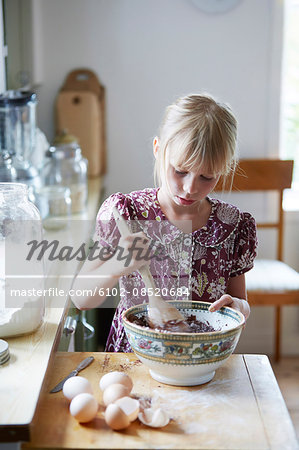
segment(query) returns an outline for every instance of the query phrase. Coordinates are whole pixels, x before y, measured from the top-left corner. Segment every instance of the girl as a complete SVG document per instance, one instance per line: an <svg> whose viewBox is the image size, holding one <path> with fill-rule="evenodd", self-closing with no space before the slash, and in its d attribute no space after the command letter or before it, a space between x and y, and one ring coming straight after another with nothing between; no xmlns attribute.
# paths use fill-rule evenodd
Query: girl
<svg viewBox="0 0 299 450"><path fill-rule="evenodd" d="M110 196L103 204L97 216L95 240L99 245L98 249L106 251L106 257L92 258L86 261L80 274L75 281L74 289L94 289L94 295L87 297L79 297L72 299L79 309L94 308L103 302L113 286L119 281L121 299L115 314L106 346L106 351L132 351L122 328L121 313L133 305L147 301L147 293L138 270L143 264L149 264L159 294L166 299L190 299L211 302L210 310L215 311L225 305L239 310L248 318L250 310L246 297L245 272L251 269L256 255L256 225L251 215L240 211L237 207L209 197L220 178L234 171L236 160L236 144L237 122L229 108L206 95L190 95L181 98L168 108L158 137L154 137L155 175L159 187L146 189L128 194L117 193ZM113 207L117 208L133 231L139 230L126 238L121 237L112 213Z"/></svg>

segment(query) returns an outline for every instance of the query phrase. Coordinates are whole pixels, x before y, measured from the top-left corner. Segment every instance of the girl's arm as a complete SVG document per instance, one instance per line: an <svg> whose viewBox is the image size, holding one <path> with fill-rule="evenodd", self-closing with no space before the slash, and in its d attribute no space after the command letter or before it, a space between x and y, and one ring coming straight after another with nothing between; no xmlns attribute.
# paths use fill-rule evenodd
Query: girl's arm
<svg viewBox="0 0 299 450"><path fill-rule="evenodd" d="M223 306L229 306L238 310L244 314L246 321L250 314L250 307L247 301L246 287L245 280L245 275L243 274L238 276L230 278L228 284L227 293L225 294L219 299L212 304L209 309L211 312L218 310Z"/></svg>
<svg viewBox="0 0 299 450"><path fill-rule="evenodd" d="M111 290L116 284L121 276L128 275L147 263L147 261L144 256L148 253L149 241L143 233L139 232L126 237L121 237L118 244L118 247L114 255L105 260L97 259L93 261L86 259L80 271L76 277L71 290L71 297L73 302L78 309L90 309L100 306L104 301Z"/></svg>

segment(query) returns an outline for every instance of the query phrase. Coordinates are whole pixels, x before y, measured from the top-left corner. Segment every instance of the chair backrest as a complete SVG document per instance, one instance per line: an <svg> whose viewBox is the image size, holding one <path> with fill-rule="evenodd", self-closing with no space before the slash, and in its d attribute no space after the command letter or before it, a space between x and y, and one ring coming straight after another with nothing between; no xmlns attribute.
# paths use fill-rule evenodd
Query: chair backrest
<svg viewBox="0 0 299 450"><path fill-rule="evenodd" d="M244 159L239 161L236 171L232 179L227 179L224 184L221 179L214 190L219 191L227 191L229 190L241 192L248 191L276 191L279 193L278 198L278 216L277 220L268 221L263 223L259 222L257 224L258 228L272 228L276 229L278 233L277 246L277 251L276 256L278 260L282 260L283 248L283 190L291 187L293 168L293 160L265 159Z"/></svg>

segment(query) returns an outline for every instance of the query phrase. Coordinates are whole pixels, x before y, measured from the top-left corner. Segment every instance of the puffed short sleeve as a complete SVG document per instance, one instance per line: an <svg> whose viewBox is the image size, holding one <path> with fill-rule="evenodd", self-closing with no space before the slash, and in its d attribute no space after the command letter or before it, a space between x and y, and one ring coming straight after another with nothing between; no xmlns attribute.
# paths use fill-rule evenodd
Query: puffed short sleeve
<svg viewBox="0 0 299 450"><path fill-rule="evenodd" d="M230 275L232 277L240 275L248 271L252 268L254 264L254 260L257 254L257 242L256 223L253 217L248 213L241 213L241 217L238 225L236 231L233 253L232 269Z"/></svg>
<svg viewBox="0 0 299 450"><path fill-rule="evenodd" d="M97 215L93 240L95 242L97 241L101 247L104 247L108 249L112 252L116 248L120 238L120 233L113 215L113 207L116 207L121 215L127 220L129 219L130 215L128 205L128 201L125 195L121 193L117 193L112 195L105 200L101 206Z"/></svg>

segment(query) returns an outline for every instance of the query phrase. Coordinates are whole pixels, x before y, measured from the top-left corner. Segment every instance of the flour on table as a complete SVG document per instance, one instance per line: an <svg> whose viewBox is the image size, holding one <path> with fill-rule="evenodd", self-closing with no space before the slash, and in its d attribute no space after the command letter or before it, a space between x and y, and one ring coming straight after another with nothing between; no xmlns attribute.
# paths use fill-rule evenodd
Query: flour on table
<svg viewBox="0 0 299 450"><path fill-rule="evenodd" d="M225 389L237 382L228 378L227 380L215 380L208 385L196 391L179 390L175 389L170 391L162 388L158 390L154 390L151 400L151 406L156 408L160 407L173 416L171 417L182 430L187 434L204 433L209 431L207 422L202 423L194 418L194 408L198 408L205 417L205 412L212 406L216 406L221 403L226 405L228 409L238 409L238 398L236 395L236 402L230 398L225 394ZM218 426L217 418L214 417L210 425L213 423ZM219 387L223 388L223 393L219 392ZM240 424L245 421L240 416ZM181 420L183 416L184 421Z"/></svg>

